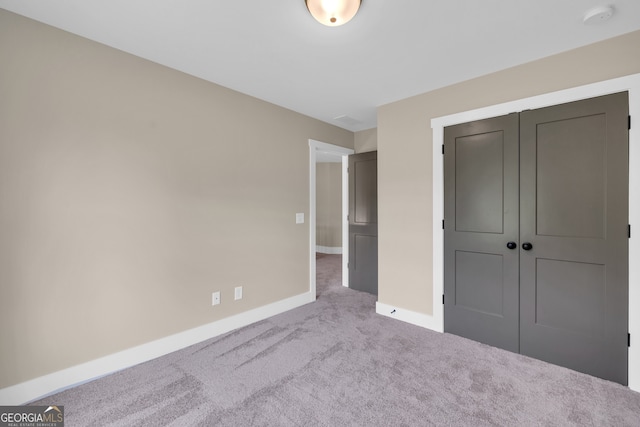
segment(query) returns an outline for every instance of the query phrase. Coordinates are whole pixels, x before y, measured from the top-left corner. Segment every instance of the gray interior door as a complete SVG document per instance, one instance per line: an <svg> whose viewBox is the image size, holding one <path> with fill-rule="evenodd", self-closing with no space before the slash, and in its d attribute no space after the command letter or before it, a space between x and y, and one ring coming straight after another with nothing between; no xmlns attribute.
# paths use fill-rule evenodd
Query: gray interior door
<svg viewBox="0 0 640 427"><path fill-rule="evenodd" d="M518 182L518 114L511 115L447 127L444 134L445 146L445 249L445 331L515 352L519 351L518 331L519 301L518 274L519 193Z"/></svg>
<svg viewBox="0 0 640 427"><path fill-rule="evenodd" d="M628 96L626 92L449 127L445 131L445 330L457 334L626 385L628 360Z"/></svg>
<svg viewBox="0 0 640 427"><path fill-rule="evenodd" d="M378 281L377 194L377 151L349 155L349 288L371 293L377 295L378 289Z"/></svg>
<svg viewBox="0 0 640 427"><path fill-rule="evenodd" d="M627 385L628 279L628 96L626 92L521 113L521 295L521 353Z"/></svg>

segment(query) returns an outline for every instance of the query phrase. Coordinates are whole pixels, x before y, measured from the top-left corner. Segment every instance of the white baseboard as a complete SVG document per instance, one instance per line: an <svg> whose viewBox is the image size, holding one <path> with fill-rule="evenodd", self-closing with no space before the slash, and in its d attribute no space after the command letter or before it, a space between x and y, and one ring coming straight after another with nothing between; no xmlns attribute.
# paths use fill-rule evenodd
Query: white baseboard
<svg viewBox="0 0 640 427"><path fill-rule="evenodd" d="M438 325L433 316L419 313L413 311L395 307L384 303L376 302L376 313L388 317L403 321L411 324L429 329L438 332L443 332L442 328Z"/></svg>
<svg viewBox="0 0 640 427"><path fill-rule="evenodd" d="M144 344L88 362L5 388L0 390L0 405L5 406L20 405L39 398L92 380L123 369L145 362L253 323L315 301L315 296L308 292L303 294L285 299L192 329Z"/></svg>
<svg viewBox="0 0 640 427"><path fill-rule="evenodd" d="M334 247L318 246L317 244L316 248L316 252L327 254L342 254L343 247Z"/></svg>

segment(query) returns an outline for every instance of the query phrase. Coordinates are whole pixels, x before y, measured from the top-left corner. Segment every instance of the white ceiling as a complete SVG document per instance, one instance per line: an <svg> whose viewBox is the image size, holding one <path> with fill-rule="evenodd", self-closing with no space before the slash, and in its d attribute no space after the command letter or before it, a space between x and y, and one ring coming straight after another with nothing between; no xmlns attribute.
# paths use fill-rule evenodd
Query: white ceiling
<svg viewBox="0 0 640 427"><path fill-rule="evenodd" d="M363 0L360 11L352 21L341 27L324 27L310 16L303 0L0 0L0 7L181 71L353 131L376 127L376 107L485 74L640 29L640 0ZM613 4L616 12L611 20L595 25L584 25L581 20L587 10L604 4ZM347 116L347 121L335 120L339 116Z"/></svg>

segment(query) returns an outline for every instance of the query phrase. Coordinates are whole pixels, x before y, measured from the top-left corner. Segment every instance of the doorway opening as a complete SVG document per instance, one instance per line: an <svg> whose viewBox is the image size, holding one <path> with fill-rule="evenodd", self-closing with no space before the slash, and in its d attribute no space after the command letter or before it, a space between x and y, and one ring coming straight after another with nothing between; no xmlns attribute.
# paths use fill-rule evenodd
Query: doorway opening
<svg viewBox="0 0 640 427"><path fill-rule="evenodd" d="M319 249L324 252L330 252L330 256L341 252L342 264L342 286L348 287L348 222L347 218L348 212L348 179L347 168L349 155L354 154L354 150L314 140L309 140L309 192L310 196L309 205L309 263L310 281L309 290L314 301L317 294L316 280L317 266L316 254ZM341 202L341 215L340 247L323 245L318 246L317 235L317 176L319 159L325 163L328 159L339 166L340 172Z"/></svg>

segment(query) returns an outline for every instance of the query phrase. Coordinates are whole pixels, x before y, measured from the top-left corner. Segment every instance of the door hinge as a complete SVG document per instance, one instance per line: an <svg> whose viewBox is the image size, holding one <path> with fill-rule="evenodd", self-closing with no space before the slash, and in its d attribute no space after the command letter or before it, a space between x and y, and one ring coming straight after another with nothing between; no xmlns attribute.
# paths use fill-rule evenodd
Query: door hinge
<svg viewBox="0 0 640 427"><path fill-rule="evenodd" d="M445 152L445 147L443 143L442 145L442 153L444 156Z"/></svg>
<svg viewBox="0 0 640 427"><path fill-rule="evenodd" d="M632 129L631 128L631 117L629 114L628 119L628 130Z"/></svg>
<svg viewBox="0 0 640 427"><path fill-rule="evenodd" d="M442 228L444 231L445 227L445 221L443 218L442 223Z"/></svg>
<svg viewBox="0 0 640 427"><path fill-rule="evenodd" d="M628 224L628 238L631 238L631 226L632 225Z"/></svg>
<svg viewBox="0 0 640 427"><path fill-rule="evenodd" d="M442 303L444 306L445 302L445 296L443 293L442 298Z"/></svg>
<svg viewBox="0 0 640 427"><path fill-rule="evenodd" d="M628 333L628 347L632 346L631 345L631 342L630 333Z"/></svg>

